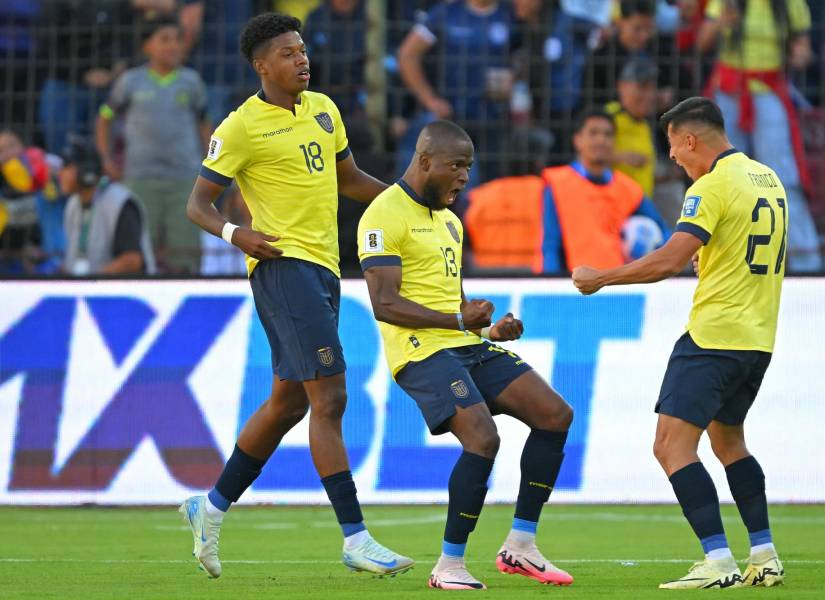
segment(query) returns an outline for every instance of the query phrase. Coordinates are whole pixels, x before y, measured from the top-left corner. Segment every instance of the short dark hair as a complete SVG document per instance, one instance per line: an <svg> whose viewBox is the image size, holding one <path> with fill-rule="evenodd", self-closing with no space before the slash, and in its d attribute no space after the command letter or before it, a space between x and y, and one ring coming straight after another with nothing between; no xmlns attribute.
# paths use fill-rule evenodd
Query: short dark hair
<svg viewBox="0 0 825 600"><path fill-rule="evenodd" d="M578 115L574 126L573 133L576 134L580 133L588 121L595 118L599 119L603 119L609 122L615 132L615 122L613 116L602 108L596 107L591 107L585 109Z"/></svg>
<svg viewBox="0 0 825 600"><path fill-rule="evenodd" d="M620 5L620 13L622 18L630 17L638 14L640 15L653 17L656 13L656 7L655 0L621 0Z"/></svg>
<svg viewBox="0 0 825 600"><path fill-rule="evenodd" d="M180 31L181 27L179 23L173 16L162 15L151 18L147 18L142 20L139 27L140 31L140 36L141 42L145 42L153 36L161 29L167 27L174 27Z"/></svg>
<svg viewBox="0 0 825 600"><path fill-rule="evenodd" d="M667 133L669 127L677 128L689 122L703 123L722 133L725 131L724 119L720 109L713 101L707 98L698 96L688 98L680 102L662 115L659 120L662 130Z"/></svg>
<svg viewBox="0 0 825 600"><path fill-rule="evenodd" d="M301 34L301 20L287 14L275 12L268 12L256 16L249 20L240 35L239 42L241 52L246 59L251 64L258 49L277 36L293 31Z"/></svg>

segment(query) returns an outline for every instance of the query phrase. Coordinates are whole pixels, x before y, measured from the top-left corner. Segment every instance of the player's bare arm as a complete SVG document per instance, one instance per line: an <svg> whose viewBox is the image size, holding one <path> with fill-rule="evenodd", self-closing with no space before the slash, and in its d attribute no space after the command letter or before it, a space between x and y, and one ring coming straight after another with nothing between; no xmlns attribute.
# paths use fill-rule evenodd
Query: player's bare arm
<svg viewBox="0 0 825 600"><path fill-rule="evenodd" d="M213 205L215 201L225 188L199 176L196 180L195 185L187 203L186 210L187 217L194 223L206 231L220 238L226 221ZM280 257L283 252L269 243L279 241L279 237L265 234L249 228L238 227L232 232L231 242L246 254L260 260L266 260Z"/></svg>
<svg viewBox="0 0 825 600"><path fill-rule="evenodd" d="M358 202L369 203L379 194L389 186L385 183L373 177L362 170L358 167L351 153L346 159L337 162L336 167L339 193Z"/></svg>
<svg viewBox="0 0 825 600"><path fill-rule="evenodd" d="M593 294L605 286L639 283L651 283L663 280L679 273L698 251L702 245L702 240L692 234L683 232L675 232L663 247L640 259L614 269L600 270L585 266L574 268L572 275L574 283L579 291L585 295Z"/></svg>
<svg viewBox="0 0 825 600"><path fill-rule="evenodd" d="M375 318L379 321L403 327L419 329L436 328L454 330L460 329L458 320L455 314L436 311L404 298L400 293L402 278L402 266L381 266L368 268L364 273ZM470 300L462 304L461 313L464 325L469 330L476 330L490 325L494 308L493 304L485 300Z"/></svg>
<svg viewBox="0 0 825 600"><path fill-rule="evenodd" d="M509 312L490 327L487 337L492 341L500 342L518 340L523 334L524 329L523 322L519 319L515 318L511 312ZM462 287L462 302L461 306L462 310L468 301ZM482 337L482 329L471 329L472 332Z"/></svg>

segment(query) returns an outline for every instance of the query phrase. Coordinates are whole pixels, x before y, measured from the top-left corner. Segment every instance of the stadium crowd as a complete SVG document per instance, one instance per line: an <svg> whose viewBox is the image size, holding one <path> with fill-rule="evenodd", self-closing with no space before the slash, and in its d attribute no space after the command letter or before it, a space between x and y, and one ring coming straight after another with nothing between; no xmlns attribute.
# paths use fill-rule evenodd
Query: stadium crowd
<svg viewBox="0 0 825 600"><path fill-rule="evenodd" d="M328 94L341 110L354 156L365 171L388 182L400 176L409 162L419 131L434 119L451 118L472 134L477 152L469 190L455 207L469 234L465 273L567 273L580 263L612 267L662 244L679 215L687 181L670 159L666 142L654 119L683 98L699 94L711 95L721 106L732 143L773 168L786 186L790 215L788 271L822 272L821 241L825 236L825 126L823 63L825 3L806 0L347 0L18 0L0 5L0 275L190 274L213 275L245 274L237 249L201 231L186 219L184 207L214 126L256 89L257 78L238 52L238 34L249 17L275 9L301 17L312 71L311 89ZM343 274L359 273L355 237L363 206L342 197L339 206L339 238ZM220 198L219 209L235 223L250 224L241 194L233 186ZM378 26L368 17L375 1L386 19ZM387 49L382 61L369 60L376 41Z"/></svg>

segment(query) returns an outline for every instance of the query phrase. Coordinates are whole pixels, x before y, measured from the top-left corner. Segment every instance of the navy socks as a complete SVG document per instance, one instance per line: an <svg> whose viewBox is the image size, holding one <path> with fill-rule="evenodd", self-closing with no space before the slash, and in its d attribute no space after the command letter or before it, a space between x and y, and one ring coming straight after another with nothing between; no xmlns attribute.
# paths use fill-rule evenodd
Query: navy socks
<svg viewBox="0 0 825 600"><path fill-rule="evenodd" d="M460 456L451 474L449 482L449 501L447 523L445 529L443 552L449 556L463 556L466 543L470 533L474 530L481 512L487 492L487 482L495 460L464 451Z"/></svg>
<svg viewBox="0 0 825 600"><path fill-rule="evenodd" d="M670 477L671 484L685 516L699 539L705 553L708 554L712 551L727 548L728 546L722 523L718 497L716 489L710 476L701 462L694 462L673 473Z"/></svg>
<svg viewBox="0 0 825 600"><path fill-rule="evenodd" d="M243 452L236 444L233 451L226 464L214 488L209 492L208 497L211 503L220 510L226 512L232 503L236 502L240 497L259 475L266 461L255 458Z"/></svg>

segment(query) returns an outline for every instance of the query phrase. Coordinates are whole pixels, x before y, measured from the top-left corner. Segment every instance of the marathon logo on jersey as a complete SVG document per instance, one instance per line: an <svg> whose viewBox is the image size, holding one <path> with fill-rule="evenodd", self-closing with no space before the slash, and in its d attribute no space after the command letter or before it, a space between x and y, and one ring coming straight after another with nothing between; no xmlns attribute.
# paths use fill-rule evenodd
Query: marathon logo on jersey
<svg viewBox="0 0 825 600"><path fill-rule="evenodd" d="M469 390L466 383L462 380L458 380L453 382L450 386L453 393L456 397L462 399L467 398L469 394Z"/></svg>
<svg viewBox="0 0 825 600"><path fill-rule="evenodd" d="M222 147L223 141L219 138L212 136L210 140L209 146L206 159L213 160L217 159Z"/></svg>
<svg viewBox="0 0 825 600"><path fill-rule="evenodd" d="M446 224L447 229L456 243L461 243L460 237L458 232L454 224L449 220Z"/></svg>
<svg viewBox="0 0 825 600"><path fill-rule="evenodd" d="M330 115L326 111L318 114L314 117L323 130L331 134L334 132L334 126L333 121Z"/></svg>
<svg viewBox="0 0 825 600"><path fill-rule="evenodd" d="M383 236L383 230L369 230L365 232L364 248L364 252L369 253L378 253L384 251Z"/></svg>
<svg viewBox="0 0 825 600"><path fill-rule="evenodd" d="M318 350L317 354L319 361L323 366L327 367L331 366L334 362L335 358L334 353L331 347L325 347Z"/></svg>
<svg viewBox="0 0 825 600"><path fill-rule="evenodd" d="M682 213L684 217L696 217L698 213L699 206L701 201L701 196L687 196L684 203Z"/></svg>
<svg viewBox="0 0 825 600"><path fill-rule="evenodd" d="M410 335L408 339L413 346L415 348L419 348L421 344L420 342L415 335Z"/></svg>

